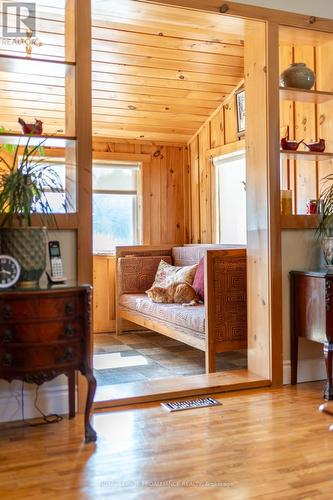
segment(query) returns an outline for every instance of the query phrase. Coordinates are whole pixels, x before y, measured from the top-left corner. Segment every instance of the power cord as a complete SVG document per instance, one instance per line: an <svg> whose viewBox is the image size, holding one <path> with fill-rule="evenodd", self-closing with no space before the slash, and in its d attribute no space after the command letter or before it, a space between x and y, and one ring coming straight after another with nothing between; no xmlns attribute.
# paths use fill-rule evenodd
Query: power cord
<svg viewBox="0 0 333 500"><path fill-rule="evenodd" d="M26 420L24 414L24 380L21 387L21 401L22 419L23 423L28 426L33 427L50 424L57 423L63 420L63 417L57 414L53 414L45 415L42 411L38 406L39 387L37 384L36 386L34 404L35 409L38 411L41 416L42 420L43 421L32 423Z"/></svg>

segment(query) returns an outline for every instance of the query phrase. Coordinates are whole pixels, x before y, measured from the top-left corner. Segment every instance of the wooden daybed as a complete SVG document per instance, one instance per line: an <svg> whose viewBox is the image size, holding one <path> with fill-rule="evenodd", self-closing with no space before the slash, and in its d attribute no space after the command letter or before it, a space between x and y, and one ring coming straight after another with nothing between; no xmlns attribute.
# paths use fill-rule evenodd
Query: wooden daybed
<svg viewBox="0 0 333 500"><path fill-rule="evenodd" d="M216 245L190 245L178 246L166 245L157 247L143 246L120 247L116 248L117 270L117 334L122 334L123 320L127 320L143 327L157 332L206 352L206 373L216 372L216 353L246 348L247 344L246 262L246 249L242 247L232 247ZM161 259L178 266L192 265L198 262L203 255L205 262L205 304L186 308L180 304L155 304L146 296L145 291L152 285L158 265Z"/></svg>

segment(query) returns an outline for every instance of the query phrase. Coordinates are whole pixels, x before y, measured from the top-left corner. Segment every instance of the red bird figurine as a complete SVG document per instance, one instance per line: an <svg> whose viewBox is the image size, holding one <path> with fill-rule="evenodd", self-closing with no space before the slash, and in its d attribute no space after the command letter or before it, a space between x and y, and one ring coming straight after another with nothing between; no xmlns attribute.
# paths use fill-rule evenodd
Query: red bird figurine
<svg viewBox="0 0 333 500"><path fill-rule="evenodd" d="M297 150L299 145L304 141L302 140L298 142L294 140L289 140L288 136L281 139L281 148L284 150L296 151Z"/></svg>
<svg viewBox="0 0 333 500"><path fill-rule="evenodd" d="M35 119L35 124L29 124L25 122L22 118L19 118L18 121L22 127L23 133L29 135L41 135L43 131L43 122L40 120Z"/></svg>
<svg viewBox="0 0 333 500"><path fill-rule="evenodd" d="M308 148L310 151L315 152L324 152L326 147L325 140L323 139L319 139L319 141L317 142L308 143L308 144L304 142L304 143Z"/></svg>

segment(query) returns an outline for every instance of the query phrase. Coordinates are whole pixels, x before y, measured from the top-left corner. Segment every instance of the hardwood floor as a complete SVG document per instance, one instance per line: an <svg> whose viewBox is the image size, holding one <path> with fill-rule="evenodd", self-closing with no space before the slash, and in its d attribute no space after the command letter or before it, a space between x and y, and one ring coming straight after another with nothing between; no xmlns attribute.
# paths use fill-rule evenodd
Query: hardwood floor
<svg viewBox="0 0 333 500"><path fill-rule="evenodd" d="M275 389L264 389L230 393L217 396L223 405L218 407L193 410L170 414L154 404L140 408L120 409L94 416L94 424L99 436L96 446L82 444L82 417L69 421L65 419L58 424L36 428L18 428L19 423L2 425L0 429L0 471L1 499L97 499L101 498L134 499L176 499L181 498L236 499L332 499L333 491L333 434L327 430L332 418L317 412L321 402L322 382Z"/></svg>

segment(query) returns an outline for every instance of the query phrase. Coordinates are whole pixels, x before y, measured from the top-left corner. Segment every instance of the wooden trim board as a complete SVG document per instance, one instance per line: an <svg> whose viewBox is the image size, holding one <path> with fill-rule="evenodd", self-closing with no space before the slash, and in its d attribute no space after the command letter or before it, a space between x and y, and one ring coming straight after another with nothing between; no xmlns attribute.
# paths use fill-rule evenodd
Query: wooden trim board
<svg viewBox="0 0 333 500"><path fill-rule="evenodd" d="M105 399L99 399L94 402L94 411L126 405L171 399L211 393L219 393L252 388L267 387L271 385L270 381L247 370L233 370L224 372L216 373L156 380L107 386L104 393L100 390L100 397Z"/></svg>
<svg viewBox="0 0 333 500"><path fill-rule="evenodd" d="M269 21L284 26L290 26L310 30L328 32L333 32L333 21L329 19L290 12L251 5L226 1L216 0L156 0L152 1L142 0L134 0L138 2L168 5L209 12L213 12L221 14L227 18L231 16L244 19Z"/></svg>
<svg viewBox="0 0 333 500"><path fill-rule="evenodd" d="M246 147L246 144L245 139L241 139L241 140L226 144L213 148L209 149L207 152L207 156L211 158L222 156L233 153L239 151L245 151Z"/></svg>

